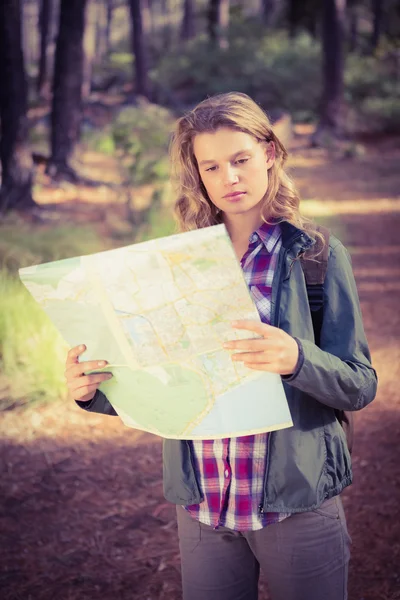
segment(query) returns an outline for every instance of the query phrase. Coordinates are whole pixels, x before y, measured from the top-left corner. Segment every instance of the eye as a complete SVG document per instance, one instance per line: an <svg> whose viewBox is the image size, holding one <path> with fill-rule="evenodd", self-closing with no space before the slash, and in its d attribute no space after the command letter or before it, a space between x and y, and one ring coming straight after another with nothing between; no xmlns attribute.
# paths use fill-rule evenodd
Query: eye
<svg viewBox="0 0 400 600"><path fill-rule="evenodd" d="M246 163L249 159L250 158L241 158L243 159L238 159L236 162L240 164L242 164Z"/></svg>
<svg viewBox="0 0 400 600"><path fill-rule="evenodd" d="M218 168L215 166L213 166L208 168L207 167L206 172L211 172L216 170Z"/></svg>

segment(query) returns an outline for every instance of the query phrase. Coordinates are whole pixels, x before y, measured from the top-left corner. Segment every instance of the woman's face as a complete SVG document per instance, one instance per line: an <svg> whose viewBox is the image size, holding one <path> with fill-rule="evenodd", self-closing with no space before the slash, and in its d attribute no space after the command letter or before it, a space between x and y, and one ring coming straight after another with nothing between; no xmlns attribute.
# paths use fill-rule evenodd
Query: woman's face
<svg viewBox="0 0 400 600"><path fill-rule="evenodd" d="M193 147L201 178L210 199L215 206L227 215L241 214L260 210L260 204L265 195L268 185L268 169L272 167L275 160L275 150L273 142L267 143L260 143L252 136L246 133L228 128L222 127L214 132L198 134L194 139Z"/></svg>

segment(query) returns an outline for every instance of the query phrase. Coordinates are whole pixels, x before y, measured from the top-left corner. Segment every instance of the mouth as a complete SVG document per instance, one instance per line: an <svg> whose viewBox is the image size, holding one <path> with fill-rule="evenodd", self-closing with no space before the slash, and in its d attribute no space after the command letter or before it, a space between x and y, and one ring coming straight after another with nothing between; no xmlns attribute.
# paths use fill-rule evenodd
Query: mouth
<svg viewBox="0 0 400 600"><path fill-rule="evenodd" d="M246 193L247 192L236 191L238 192L233 192L225 195L223 198L229 201L237 201L241 199Z"/></svg>

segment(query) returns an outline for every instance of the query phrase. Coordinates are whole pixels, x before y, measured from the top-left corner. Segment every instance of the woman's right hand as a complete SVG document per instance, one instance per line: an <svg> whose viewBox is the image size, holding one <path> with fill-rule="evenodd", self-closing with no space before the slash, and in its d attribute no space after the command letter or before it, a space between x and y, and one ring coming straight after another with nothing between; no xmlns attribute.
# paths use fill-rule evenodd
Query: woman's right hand
<svg viewBox="0 0 400 600"><path fill-rule="evenodd" d="M85 373L101 368L107 365L107 361L103 360L79 362L79 357L86 349L86 345L80 345L70 349L67 356L65 374L66 381L70 394L74 400L81 401L87 401L92 400L100 383L111 378L112 374L107 372L87 375Z"/></svg>

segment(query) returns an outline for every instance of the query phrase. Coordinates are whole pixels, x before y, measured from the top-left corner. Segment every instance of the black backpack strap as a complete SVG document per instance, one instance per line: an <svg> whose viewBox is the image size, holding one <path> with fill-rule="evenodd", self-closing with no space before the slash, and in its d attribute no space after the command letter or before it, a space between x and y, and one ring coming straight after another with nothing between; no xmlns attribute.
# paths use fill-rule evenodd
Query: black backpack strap
<svg viewBox="0 0 400 600"><path fill-rule="evenodd" d="M317 231L322 234L323 240L317 237L315 244L301 256L300 260L306 282L308 300L310 308L314 332L315 342L319 347L320 341L320 335L322 326L324 302L324 283L328 264L329 246L329 229L318 225Z"/></svg>
<svg viewBox="0 0 400 600"><path fill-rule="evenodd" d="M323 240L316 238L316 243L300 257L301 264L305 278L309 305L310 307L316 345L320 346L320 341L323 318L324 306L324 283L328 265L329 247L329 229L318 225L317 231L322 234ZM335 409L335 415L345 432L348 446L350 453L352 452L354 433L354 417L352 412Z"/></svg>

